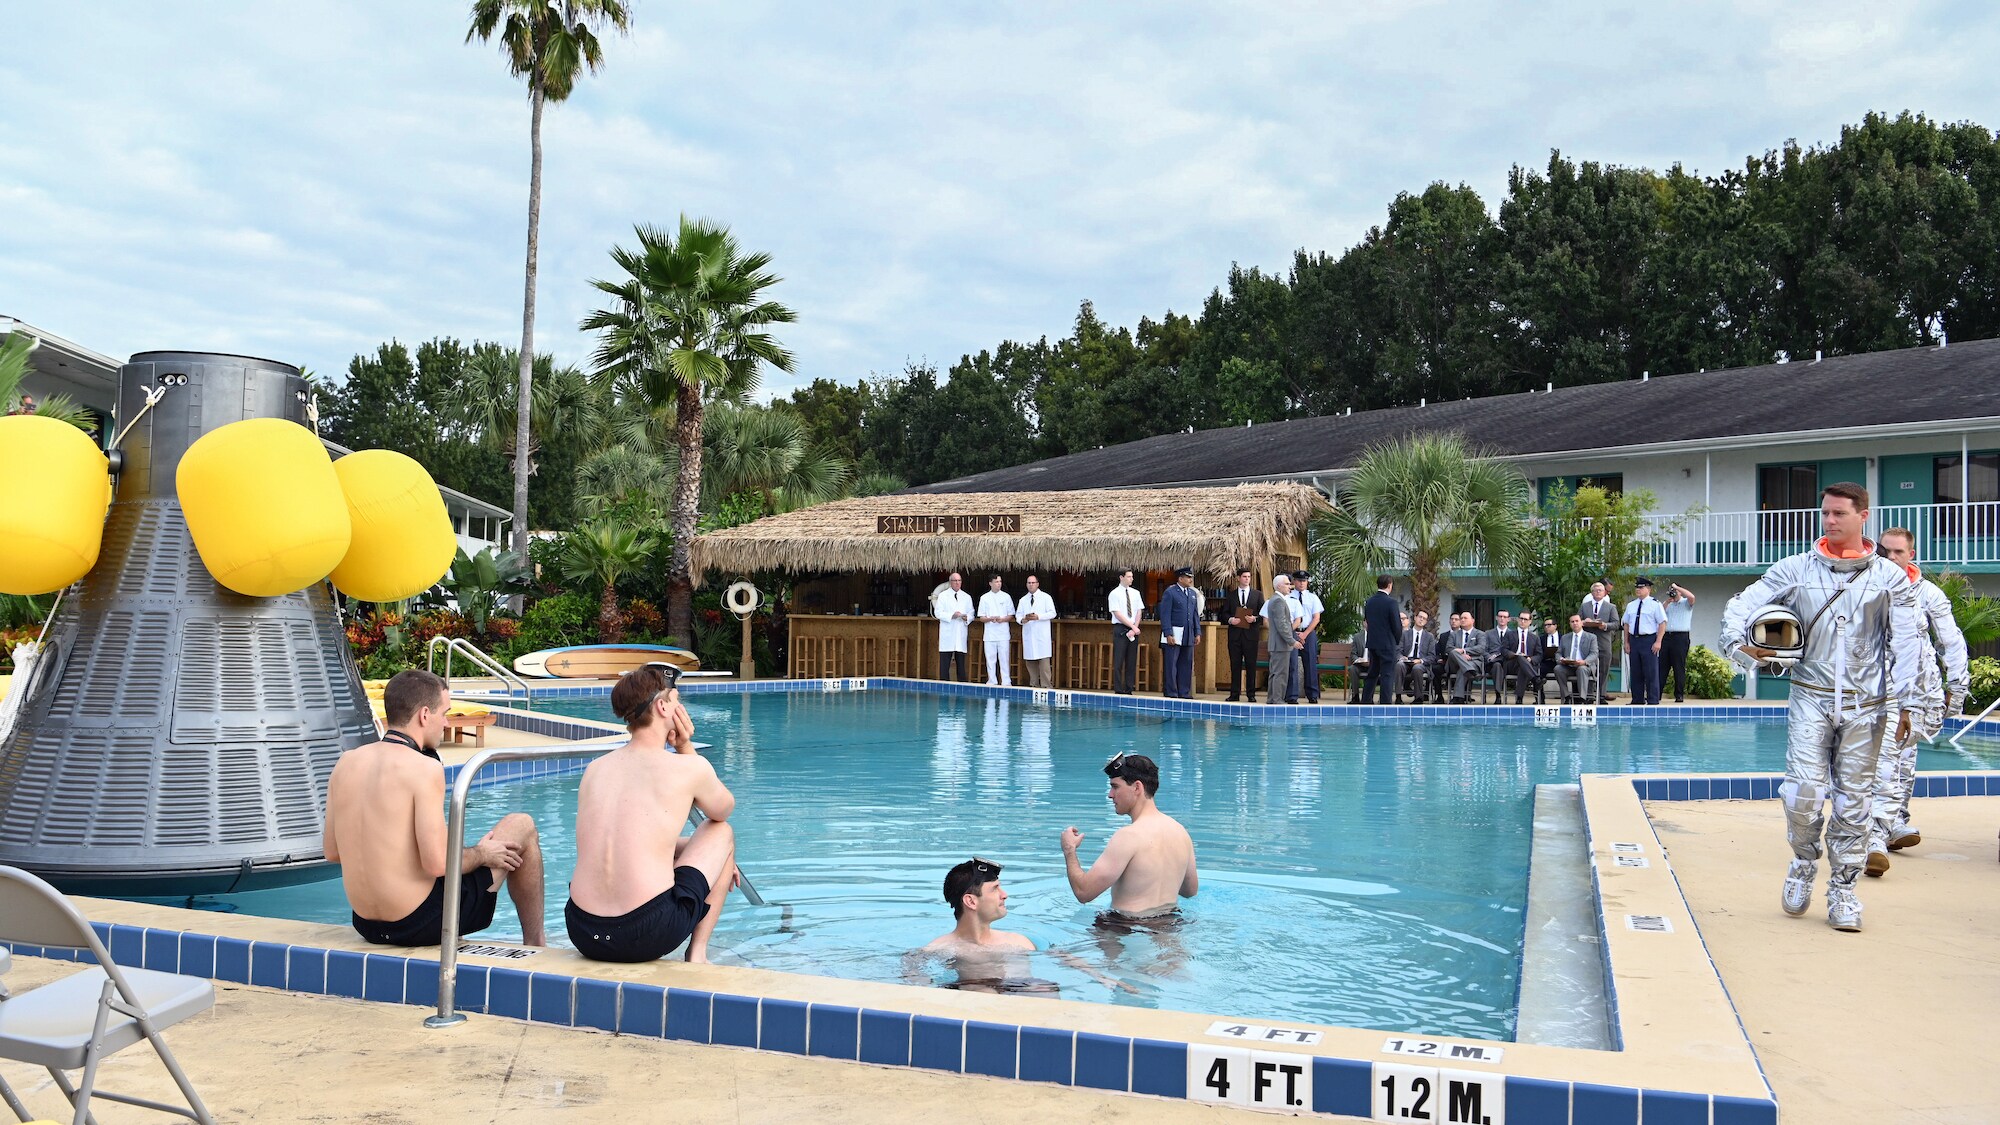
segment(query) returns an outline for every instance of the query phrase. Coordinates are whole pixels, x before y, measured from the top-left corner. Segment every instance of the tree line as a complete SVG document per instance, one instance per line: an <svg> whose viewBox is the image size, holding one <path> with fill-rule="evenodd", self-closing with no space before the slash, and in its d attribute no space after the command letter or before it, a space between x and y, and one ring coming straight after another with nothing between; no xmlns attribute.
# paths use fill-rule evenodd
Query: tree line
<svg viewBox="0 0 2000 1125"><path fill-rule="evenodd" d="M814 440L839 449L861 467L925 483L1171 432L1619 380L1681 372L2000 336L2000 137L1976 123L1941 124L1911 112L1892 117L1872 113L1829 145L1786 144L1721 175L1618 167L1552 153L1541 169L1515 167L1496 210L1468 186L1439 183L1392 201L1384 222L1342 253L1298 251L1284 276L1235 266L1194 317L1169 311L1129 329L1107 325L1085 300L1065 338L1002 342L939 370L928 362L851 383L819 378L787 399Z"/></svg>

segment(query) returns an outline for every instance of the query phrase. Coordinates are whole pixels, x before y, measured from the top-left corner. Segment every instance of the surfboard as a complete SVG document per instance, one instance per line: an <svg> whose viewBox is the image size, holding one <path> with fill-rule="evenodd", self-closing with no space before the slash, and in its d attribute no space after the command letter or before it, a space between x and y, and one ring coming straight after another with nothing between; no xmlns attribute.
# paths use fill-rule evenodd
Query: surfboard
<svg viewBox="0 0 2000 1125"><path fill-rule="evenodd" d="M613 678L650 662L660 661L674 665L685 672L698 670L701 664L695 654L683 648L655 645L621 645L575 646L541 650L522 655L514 660L514 670L523 675L544 678Z"/></svg>

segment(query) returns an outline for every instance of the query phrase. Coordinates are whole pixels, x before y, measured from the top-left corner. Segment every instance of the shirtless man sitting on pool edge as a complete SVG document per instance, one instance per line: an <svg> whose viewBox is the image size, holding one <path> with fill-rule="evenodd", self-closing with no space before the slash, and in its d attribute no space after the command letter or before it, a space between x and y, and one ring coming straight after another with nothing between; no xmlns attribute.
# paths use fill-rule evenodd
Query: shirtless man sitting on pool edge
<svg viewBox="0 0 2000 1125"><path fill-rule="evenodd" d="M708 761L694 750L692 721L675 691L675 671L666 665L650 664L623 675L611 692L611 706L633 735L627 744L596 759L587 767L579 787L576 832L578 856L565 913L568 934L577 951L593 961L636 962L660 959L687 942L686 961L706 963L708 942L736 876L733 828L727 823L736 801ZM689 836L680 834L694 807L708 817Z"/></svg>
<svg viewBox="0 0 2000 1125"><path fill-rule="evenodd" d="M1121 754L1106 764L1103 771L1110 778L1107 796L1117 813L1131 818L1131 824L1115 832L1096 861L1085 871L1076 852L1084 836L1073 826L1064 829L1060 838L1070 886L1079 902L1090 903L1108 889L1112 891L1111 912L1099 920L1116 922L1165 917L1177 912L1179 898L1195 896L1199 887L1194 846L1185 828L1154 805L1160 779L1156 764L1146 756Z"/></svg>

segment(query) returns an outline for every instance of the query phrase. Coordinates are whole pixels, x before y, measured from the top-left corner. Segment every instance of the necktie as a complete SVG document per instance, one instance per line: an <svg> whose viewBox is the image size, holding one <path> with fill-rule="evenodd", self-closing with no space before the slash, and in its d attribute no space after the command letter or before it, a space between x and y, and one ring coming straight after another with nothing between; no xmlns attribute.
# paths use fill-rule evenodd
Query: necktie
<svg viewBox="0 0 2000 1125"><path fill-rule="evenodd" d="M1518 646L1517 651L1517 655L1525 655L1526 643L1526 634L1517 629Z"/></svg>

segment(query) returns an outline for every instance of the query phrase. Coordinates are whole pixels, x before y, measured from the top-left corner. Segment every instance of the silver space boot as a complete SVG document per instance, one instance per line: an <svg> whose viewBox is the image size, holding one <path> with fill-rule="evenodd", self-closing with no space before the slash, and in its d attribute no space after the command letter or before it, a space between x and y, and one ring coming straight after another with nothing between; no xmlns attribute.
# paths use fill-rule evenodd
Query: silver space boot
<svg viewBox="0 0 2000 1125"><path fill-rule="evenodd" d="M1890 850L1899 850L1915 846L1922 842L1922 834L1914 825L1908 824L1890 829L1887 845Z"/></svg>
<svg viewBox="0 0 2000 1125"><path fill-rule="evenodd" d="M1795 858L1791 863L1783 885L1782 906L1787 915L1802 916L1810 905L1817 868L1813 861Z"/></svg>
<svg viewBox="0 0 2000 1125"><path fill-rule="evenodd" d="M1845 932L1860 932L1862 928L1862 904L1855 895L1851 886L1834 882L1829 887L1827 895L1828 923L1834 930Z"/></svg>

